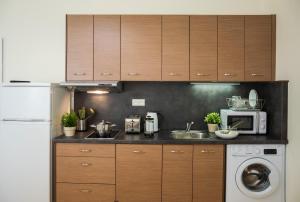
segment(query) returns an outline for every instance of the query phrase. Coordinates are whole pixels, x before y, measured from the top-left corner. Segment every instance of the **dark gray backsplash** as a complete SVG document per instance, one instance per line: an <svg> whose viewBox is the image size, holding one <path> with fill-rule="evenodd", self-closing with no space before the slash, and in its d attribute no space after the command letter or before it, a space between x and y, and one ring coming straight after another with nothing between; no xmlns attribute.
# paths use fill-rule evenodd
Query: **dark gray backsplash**
<svg viewBox="0 0 300 202"><path fill-rule="evenodd" d="M285 122L283 114L287 112L282 111L287 104L286 100L282 97L287 93L287 82L272 82L250 83L242 83L239 85L217 84L213 85L209 84L193 85L188 83L168 82L124 82L123 91L120 93L114 93L103 95L90 94L79 92L75 92L75 110L83 106L90 107L96 109L96 116L93 117L90 122L95 123L104 119L116 123L120 128L124 128L124 118L131 114L138 114L144 116L149 110L160 113L160 129L184 129L187 121L195 121L193 129L206 129L206 125L203 123L203 119L206 114L213 111L219 112L220 108L227 108L226 99L234 95L239 95L243 97L248 97L248 94L251 89L256 89L260 98L266 99L265 109L268 113L268 117L272 117L270 120L272 125L278 122ZM131 103L133 98L138 99L146 99L146 107L132 107ZM269 132L273 132L278 129L270 127Z"/></svg>

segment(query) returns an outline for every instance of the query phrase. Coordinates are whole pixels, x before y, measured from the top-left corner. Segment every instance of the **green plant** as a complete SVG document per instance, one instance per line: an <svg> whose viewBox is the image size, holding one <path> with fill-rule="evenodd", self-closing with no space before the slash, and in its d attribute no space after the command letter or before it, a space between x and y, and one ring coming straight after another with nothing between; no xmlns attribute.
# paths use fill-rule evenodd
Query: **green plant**
<svg viewBox="0 0 300 202"><path fill-rule="evenodd" d="M85 107L82 107L82 108L78 110L78 115L80 120L82 120L86 119L86 111Z"/></svg>
<svg viewBox="0 0 300 202"><path fill-rule="evenodd" d="M63 126L66 127L75 127L77 124L78 117L77 117L76 113L72 111L73 112L67 113L65 113L62 117L61 121Z"/></svg>
<svg viewBox="0 0 300 202"><path fill-rule="evenodd" d="M204 121L205 123L210 124L219 124L221 123L221 119L219 113L214 112L210 112L212 113L209 113L205 116Z"/></svg>

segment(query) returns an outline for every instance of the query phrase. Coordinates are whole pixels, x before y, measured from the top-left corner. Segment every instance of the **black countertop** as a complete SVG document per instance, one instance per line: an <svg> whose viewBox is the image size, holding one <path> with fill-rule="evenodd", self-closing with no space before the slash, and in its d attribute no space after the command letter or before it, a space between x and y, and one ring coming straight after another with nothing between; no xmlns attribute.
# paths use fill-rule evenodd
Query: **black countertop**
<svg viewBox="0 0 300 202"><path fill-rule="evenodd" d="M76 143L111 144L286 144L289 142L286 140L272 138L268 135L239 135L237 138L228 140L218 138L213 134L210 135L210 138L202 139L176 139L172 138L169 130L165 130L157 133L152 137L147 137L143 134L139 134L129 135L124 132L125 131L120 131L115 139L86 139L84 138L94 131L81 132L77 132L74 136L70 137L66 137L65 135L61 135L54 138L53 141L55 143Z"/></svg>

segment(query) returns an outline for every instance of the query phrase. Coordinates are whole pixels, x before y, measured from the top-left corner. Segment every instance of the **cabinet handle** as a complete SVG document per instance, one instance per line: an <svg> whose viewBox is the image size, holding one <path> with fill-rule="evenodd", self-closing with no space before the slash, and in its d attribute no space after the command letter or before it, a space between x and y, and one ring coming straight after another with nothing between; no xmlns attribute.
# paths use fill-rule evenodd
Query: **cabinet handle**
<svg viewBox="0 0 300 202"><path fill-rule="evenodd" d="M111 76L113 74L108 72L104 72L99 75L106 76Z"/></svg>
<svg viewBox="0 0 300 202"><path fill-rule="evenodd" d="M224 73L224 76L232 77L236 75L229 73Z"/></svg>
<svg viewBox="0 0 300 202"><path fill-rule="evenodd" d="M140 74L136 73L128 73L129 76L138 76Z"/></svg>
<svg viewBox="0 0 300 202"><path fill-rule="evenodd" d="M84 163L86 162L82 163L81 162L81 166L86 167L93 165L89 163Z"/></svg>
<svg viewBox="0 0 300 202"><path fill-rule="evenodd" d="M171 76L178 76L179 74L172 72L167 75Z"/></svg>
<svg viewBox="0 0 300 202"><path fill-rule="evenodd" d="M89 193L93 191L89 189L88 189L81 189L80 192L85 193Z"/></svg>
<svg viewBox="0 0 300 202"><path fill-rule="evenodd" d="M259 76L264 76L264 74L259 74L253 73L250 75L254 77Z"/></svg>
<svg viewBox="0 0 300 202"><path fill-rule="evenodd" d="M79 151L83 153L88 153L92 151L93 150L87 149L80 149Z"/></svg>
<svg viewBox="0 0 300 202"><path fill-rule="evenodd" d="M184 153L184 151L178 150L172 150L169 152L174 153Z"/></svg>
<svg viewBox="0 0 300 202"><path fill-rule="evenodd" d="M84 72L82 73L75 73L72 75L79 76L85 76L87 74Z"/></svg>
<svg viewBox="0 0 300 202"><path fill-rule="evenodd" d="M200 153L215 153L215 151L213 150L208 150L204 149L200 151L202 152Z"/></svg>
<svg viewBox="0 0 300 202"><path fill-rule="evenodd" d="M145 153L143 151L139 150L134 150L133 153Z"/></svg>
<svg viewBox="0 0 300 202"><path fill-rule="evenodd" d="M210 74L197 73L196 75L199 76L210 76Z"/></svg>

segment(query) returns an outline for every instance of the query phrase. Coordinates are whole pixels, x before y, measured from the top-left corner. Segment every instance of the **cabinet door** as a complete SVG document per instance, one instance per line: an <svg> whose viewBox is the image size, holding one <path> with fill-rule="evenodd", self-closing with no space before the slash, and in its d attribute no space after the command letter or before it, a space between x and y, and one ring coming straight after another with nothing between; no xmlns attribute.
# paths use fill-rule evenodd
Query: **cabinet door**
<svg viewBox="0 0 300 202"><path fill-rule="evenodd" d="M162 202L192 202L192 169L193 149L193 145L163 145L163 160L162 195Z"/></svg>
<svg viewBox="0 0 300 202"><path fill-rule="evenodd" d="M68 15L67 18L67 66L66 70L67 76L67 80L71 81L72 80L93 80L93 16L83 15Z"/></svg>
<svg viewBox="0 0 300 202"><path fill-rule="evenodd" d="M190 80L195 81L208 81L217 80L218 57L217 56L217 46L218 40L217 42L218 25L217 16L191 16L190 19Z"/></svg>
<svg viewBox="0 0 300 202"><path fill-rule="evenodd" d="M220 202L224 201L224 145L194 145L193 170L193 202Z"/></svg>
<svg viewBox="0 0 300 202"><path fill-rule="evenodd" d="M245 80L252 81L266 81L271 80L271 68L272 44L271 46L272 38L272 25L271 27L272 21L271 16L261 15L262 16L257 15L253 16L245 16Z"/></svg>
<svg viewBox="0 0 300 202"><path fill-rule="evenodd" d="M94 18L94 80L120 80L120 16L115 16L95 15Z"/></svg>
<svg viewBox="0 0 300 202"><path fill-rule="evenodd" d="M244 16L219 16L218 19L218 80L225 81L244 81Z"/></svg>
<svg viewBox="0 0 300 202"><path fill-rule="evenodd" d="M157 202L161 201L161 186L162 152L162 145L127 145L123 144L121 145L117 145L116 150L116 197L118 202Z"/></svg>
<svg viewBox="0 0 300 202"><path fill-rule="evenodd" d="M161 80L161 16L154 16L141 15L137 16L122 16L121 19L121 80L129 80L152 81L157 81Z"/></svg>
<svg viewBox="0 0 300 202"><path fill-rule="evenodd" d="M162 81L189 81L189 16L163 16L162 19Z"/></svg>
<svg viewBox="0 0 300 202"><path fill-rule="evenodd" d="M61 183L56 183L56 202L114 202L115 200L115 185L93 184L83 184Z"/></svg>

